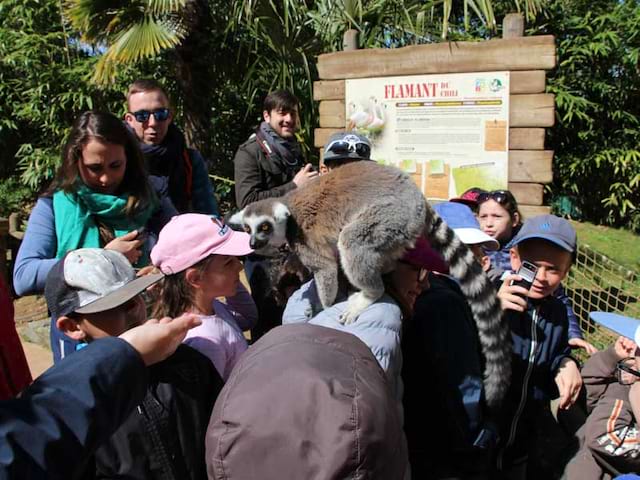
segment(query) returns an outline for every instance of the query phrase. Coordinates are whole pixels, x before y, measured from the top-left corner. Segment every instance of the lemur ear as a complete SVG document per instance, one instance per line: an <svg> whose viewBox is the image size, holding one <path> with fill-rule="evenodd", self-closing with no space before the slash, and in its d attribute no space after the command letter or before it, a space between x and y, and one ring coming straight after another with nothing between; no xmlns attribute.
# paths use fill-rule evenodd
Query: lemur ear
<svg viewBox="0 0 640 480"><path fill-rule="evenodd" d="M285 204L279 202L274 205L273 213L274 219L278 222L282 222L286 221L291 214L288 208Z"/></svg>
<svg viewBox="0 0 640 480"><path fill-rule="evenodd" d="M244 216L245 208L232 215L227 219L225 223L230 226L233 230L244 231Z"/></svg>

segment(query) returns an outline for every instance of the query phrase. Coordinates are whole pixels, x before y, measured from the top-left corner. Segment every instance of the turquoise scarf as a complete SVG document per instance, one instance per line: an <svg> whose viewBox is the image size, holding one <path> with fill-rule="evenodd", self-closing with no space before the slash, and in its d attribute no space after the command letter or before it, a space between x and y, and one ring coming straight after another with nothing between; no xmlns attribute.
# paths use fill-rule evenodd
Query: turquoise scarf
<svg viewBox="0 0 640 480"><path fill-rule="evenodd" d="M118 196L99 193L90 189L82 183L77 189L75 193L69 194L62 191L56 191L53 196L53 205L57 242L57 250L56 257L61 258L66 252L80 248L98 248L102 246L100 241L99 230L95 220L98 219L113 230L116 237L120 236L146 225L149 219L157 207L157 201L153 199L150 205L138 212L133 216L127 216L124 211L128 198L128 193ZM146 243L143 247L143 253L135 266L140 267L149 264L149 254Z"/></svg>

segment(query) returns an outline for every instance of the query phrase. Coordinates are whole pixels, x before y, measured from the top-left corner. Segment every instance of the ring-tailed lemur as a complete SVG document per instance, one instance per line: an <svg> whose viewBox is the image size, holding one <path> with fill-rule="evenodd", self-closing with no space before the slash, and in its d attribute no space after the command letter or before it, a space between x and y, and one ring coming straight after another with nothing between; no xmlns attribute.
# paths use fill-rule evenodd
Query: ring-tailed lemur
<svg viewBox="0 0 640 480"><path fill-rule="evenodd" d="M341 167L280 198L271 198L253 203L231 217L228 223L239 225L251 234L251 248L280 247L287 243L295 250L303 264L313 272L320 300L325 308L333 304L337 294L339 263L348 279L359 291L351 295L343 321L350 322L356 319L360 312L384 294L382 275L392 270L396 262L420 235L424 235L449 265L451 275L458 280L475 318L485 359L485 395L490 406L497 406L509 383L511 359L511 346L508 326L504 320L495 289L467 247L432 209L421 192L409 176L397 168L380 165L374 162L356 162Z"/></svg>

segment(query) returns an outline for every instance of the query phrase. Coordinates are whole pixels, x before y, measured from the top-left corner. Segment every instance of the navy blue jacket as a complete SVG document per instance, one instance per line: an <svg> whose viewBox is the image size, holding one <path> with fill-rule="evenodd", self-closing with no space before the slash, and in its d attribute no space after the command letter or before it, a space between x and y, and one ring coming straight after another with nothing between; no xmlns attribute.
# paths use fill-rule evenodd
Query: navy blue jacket
<svg viewBox="0 0 640 480"><path fill-rule="evenodd" d="M500 447L502 451L498 456L498 468L502 458L507 461L520 459L527 455L534 424L538 417L541 408L546 408L550 398L556 397L558 393L554 378L562 360L567 357L571 357L568 342L568 323L566 307L560 300L552 295L538 302L529 301L528 312L521 313L508 310L505 314L510 324L513 347L511 384L501 410L500 427Z"/></svg>
<svg viewBox="0 0 640 480"><path fill-rule="evenodd" d="M113 434L145 396L149 378L147 369L138 353L126 342L118 338L106 338L94 342L70 358L66 358L47 371L25 390L20 398L0 402L0 479L70 479L82 472L88 459L96 448Z"/></svg>

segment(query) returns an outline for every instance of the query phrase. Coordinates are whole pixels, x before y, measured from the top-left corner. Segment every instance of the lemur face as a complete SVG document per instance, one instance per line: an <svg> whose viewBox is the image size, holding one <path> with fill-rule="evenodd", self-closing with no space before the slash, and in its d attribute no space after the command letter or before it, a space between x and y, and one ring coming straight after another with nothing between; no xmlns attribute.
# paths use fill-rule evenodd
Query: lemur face
<svg viewBox="0 0 640 480"><path fill-rule="evenodd" d="M245 232L250 235L250 246L255 250L263 249L266 247L281 248L287 241L286 236L287 224L287 220L290 214L288 208L283 203L277 202L273 202L269 214L260 208L263 202L258 202L255 204L250 205L230 218L229 223L241 226Z"/></svg>

